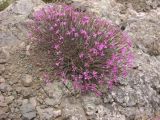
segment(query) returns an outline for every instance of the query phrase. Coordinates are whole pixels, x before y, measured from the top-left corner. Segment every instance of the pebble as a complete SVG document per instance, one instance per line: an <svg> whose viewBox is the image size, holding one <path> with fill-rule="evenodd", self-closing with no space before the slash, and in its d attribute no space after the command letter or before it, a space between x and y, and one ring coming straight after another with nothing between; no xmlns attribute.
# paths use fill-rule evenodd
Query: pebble
<svg viewBox="0 0 160 120"><path fill-rule="evenodd" d="M33 80L32 76L27 74L28 75L24 75L26 76L22 79L22 82L23 86L28 87L30 87L32 84L33 81L32 78Z"/></svg>

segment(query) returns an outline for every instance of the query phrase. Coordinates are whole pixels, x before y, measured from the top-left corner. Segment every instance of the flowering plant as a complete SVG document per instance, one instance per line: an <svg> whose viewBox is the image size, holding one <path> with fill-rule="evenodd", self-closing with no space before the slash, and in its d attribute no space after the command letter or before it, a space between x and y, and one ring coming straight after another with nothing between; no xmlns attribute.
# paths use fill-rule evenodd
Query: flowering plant
<svg viewBox="0 0 160 120"><path fill-rule="evenodd" d="M99 18L88 13L84 13L76 11L73 7L61 4L55 5L48 5L35 12L33 22L31 26L31 31L30 38L34 39L40 43L48 44L52 53L54 57L53 62L55 70L55 75L62 77L65 84L69 80L71 81L74 88L82 92L88 91L92 91L99 95L100 94L99 87L102 84L107 84L110 89L117 81L117 79L120 75L125 76L127 75L127 71L130 66L132 62L132 53L130 50L131 46L131 42L127 34L121 31L118 27L114 25L110 22L104 19ZM109 80L104 79L109 77Z"/></svg>

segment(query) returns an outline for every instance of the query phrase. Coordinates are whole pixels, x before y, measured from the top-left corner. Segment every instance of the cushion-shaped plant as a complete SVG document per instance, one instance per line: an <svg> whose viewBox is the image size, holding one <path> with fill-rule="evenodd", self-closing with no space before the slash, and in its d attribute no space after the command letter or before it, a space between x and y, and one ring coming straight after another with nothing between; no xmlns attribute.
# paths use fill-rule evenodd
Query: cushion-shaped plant
<svg viewBox="0 0 160 120"><path fill-rule="evenodd" d="M89 13L77 12L73 7L62 4L55 5L48 5L33 13L33 22L30 27L31 28L30 37L39 43L47 44L50 48L51 52L54 57L53 62L55 70L56 75L61 77L64 83L70 81L75 89L81 92L92 91L99 95L100 94L99 87L102 84L107 84L110 89L116 83L119 76L126 76L129 68L132 62L131 41L126 33L122 32L120 28L110 22L105 19L103 19ZM104 78L110 79L108 80Z"/></svg>

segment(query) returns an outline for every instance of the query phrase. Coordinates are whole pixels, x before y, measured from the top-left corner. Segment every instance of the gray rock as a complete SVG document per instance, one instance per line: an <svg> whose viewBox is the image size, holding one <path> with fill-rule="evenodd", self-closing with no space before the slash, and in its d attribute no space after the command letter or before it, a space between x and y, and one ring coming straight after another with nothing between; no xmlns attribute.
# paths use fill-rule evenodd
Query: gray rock
<svg viewBox="0 0 160 120"><path fill-rule="evenodd" d="M83 103L84 104L82 104L86 114L90 116L91 116L93 115L93 117L96 112L96 109L97 105L103 104L102 103L102 99L101 101L100 97L96 97L95 95L91 94L92 95L87 95L82 97Z"/></svg>
<svg viewBox="0 0 160 120"><path fill-rule="evenodd" d="M31 75L27 75L27 73L22 80L22 82L23 86L28 87L30 87L32 84L33 82L32 78L33 79Z"/></svg>
<svg viewBox="0 0 160 120"><path fill-rule="evenodd" d="M141 19L129 24L126 28L126 29L132 37L133 41L135 45L135 46L139 48L145 52L151 55L155 55L156 56L160 55L160 27L157 26L160 26L160 24L154 21L144 19L143 17L142 19Z"/></svg>
<svg viewBox="0 0 160 120"><path fill-rule="evenodd" d="M5 70L5 66L1 64L0 65L0 75L2 75L3 74Z"/></svg>
<svg viewBox="0 0 160 120"><path fill-rule="evenodd" d="M33 97L29 99L30 103L35 107L37 106L37 101L35 97Z"/></svg>
<svg viewBox="0 0 160 120"><path fill-rule="evenodd" d="M0 96L0 119L6 119L8 115L8 111L9 109L7 104L5 100L5 97L1 95Z"/></svg>
<svg viewBox="0 0 160 120"><path fill-rule="evenodd" d="M50 98L46 98L45 101L46 104L48 105L52 105L53 106L57 105L61 103L62 96L63 92L62 94L62 89L60 88L60 84L62 83L56 82L52 82L54 83L47 84L44 88L47 93L48 94Z"/></svg>
<svg viewBox="0 0 160 120"><path fill-rule="evenodd" d="M128 5L132 5L133 9L134 9L138 12L148 12L152 10L152 9L156 9L160 4L160 1L158 0L137 0L131 1L117 0L117 2L119 2L125 6L127 7Z"/></svg>
<svg viewBox="0 0 160 120"><path fill-rule="evenodd" d="M4 93L6 93L12 91L12 87L6 83L1 83L0 86L0 91Z"/></svg>
<svg viewBox="0 0 160 120"><path fill-rule="evenodd" d="M5 64L9 58L9 52L4 48L6 47L2 47L1 49L0 47L0 56L1 56L0 60L0 64Z"/></svg>
<svg viewBox="0 0 160 120"><path fill-rule="evenodd" d="M86 115L85 117L85 113L80 103L79 102L75 103L74 104L70 103L68 99L65 99L62 103L62 108L63 106L62 113L62 117L63 119L74 120L87 120Z"/></svg>
<svg viewBox="0 0 160 120"><path fill-rule="evenodd" d="M22 41L26 40L27 36L26 37L27 33L26 20L31 13L31 12L33 9L35 7L41 4L45 4L40 0L35 0L37 1L31 0L16 0L16 1L0 13L0 22L1 20L0 29L0 46L4 46L8 45L9 46L16 45Z"/></svg>
<svg viewBox="0 0 160 120"><path fill-rule="evenodd" d="M53 106L55 105L55 100L54 99L46 98L45 101L46 105Z"/></svg>
<svg viewBox="0 0 160 120"><path fill-rule="evenodd" d="M101 105L99 105L99 107L98 105L96 109L97 113L95 113L95 117L96 115L95 119L98 120L126 120L125 116L120 114L120 113L117 112L113 112L106 107L105 107Z"/></svg>
<svg viewBox="0 0 160 120"><path fill-rule="evenodd" d="M21 94L22 94L24 99L29 99L31 97L35 96L35 93L33 93L34 91L30 88L31 89L25 88L23 88L21 92Z"/></svg>
<svg viewBox="0 0 160 120"><path fill-rule="evenodd" d="M49 108L41 109L38 105L37 110L41 120L47 120L54 119L60 116L61 114L61 110L54 110L53 108Z"/></svg>
<svg viewBox="0 0 160 120"><path fill-rule="evenodd" d="M9 97L5 97L6 101L7 104L11 104L13 102L14 98L14 96L7 96Z"/></svg>
<svg viewBox="0 0 160 120"><path fill-rule="evenodd" d="M35 107L30 103L26 103L28 104L22 104L22 106L20 108L22 115L23 119L27 120L31 120L36 117L36 112Z"/></svg>
<svg viewBox="0 0 160 120"><path fill-rule="evenodd" d="M3 83L5 83L5 79L1 76L0 77L0 84Z"/></svg>

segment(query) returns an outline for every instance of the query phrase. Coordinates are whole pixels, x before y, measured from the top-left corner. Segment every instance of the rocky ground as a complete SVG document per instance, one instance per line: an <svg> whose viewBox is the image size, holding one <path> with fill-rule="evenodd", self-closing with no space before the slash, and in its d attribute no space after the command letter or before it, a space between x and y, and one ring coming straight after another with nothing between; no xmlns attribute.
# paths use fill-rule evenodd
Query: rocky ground
<svg viewBox="0 0 160 120"><path fill-rule="evenodd" d="M72 95L70 91L62 84L58 78L50 78L53 82L46 84L43 82L49 78L44 77L44 73L51 73L51 68L45 63L49 63L50 60L43 59L48 54L45 50L34 45L27 39L27 30L26 23L31 17L31 13L40 6L45 4L40 0L17 0L4 10L0 12L0 120L159 120L160 118L160 6L159 0L117 0L73 0L73 2L68 2L75 6L82 11L91 11L102 17L110 20L119 25L124 30L128 32L132 38L134 45L133 49L135 57L134 65L126 80L119 79L119 85L115 87L112 91L108 91L104 86L103 96L98 98L94 94L78 95Z"/></svg>

